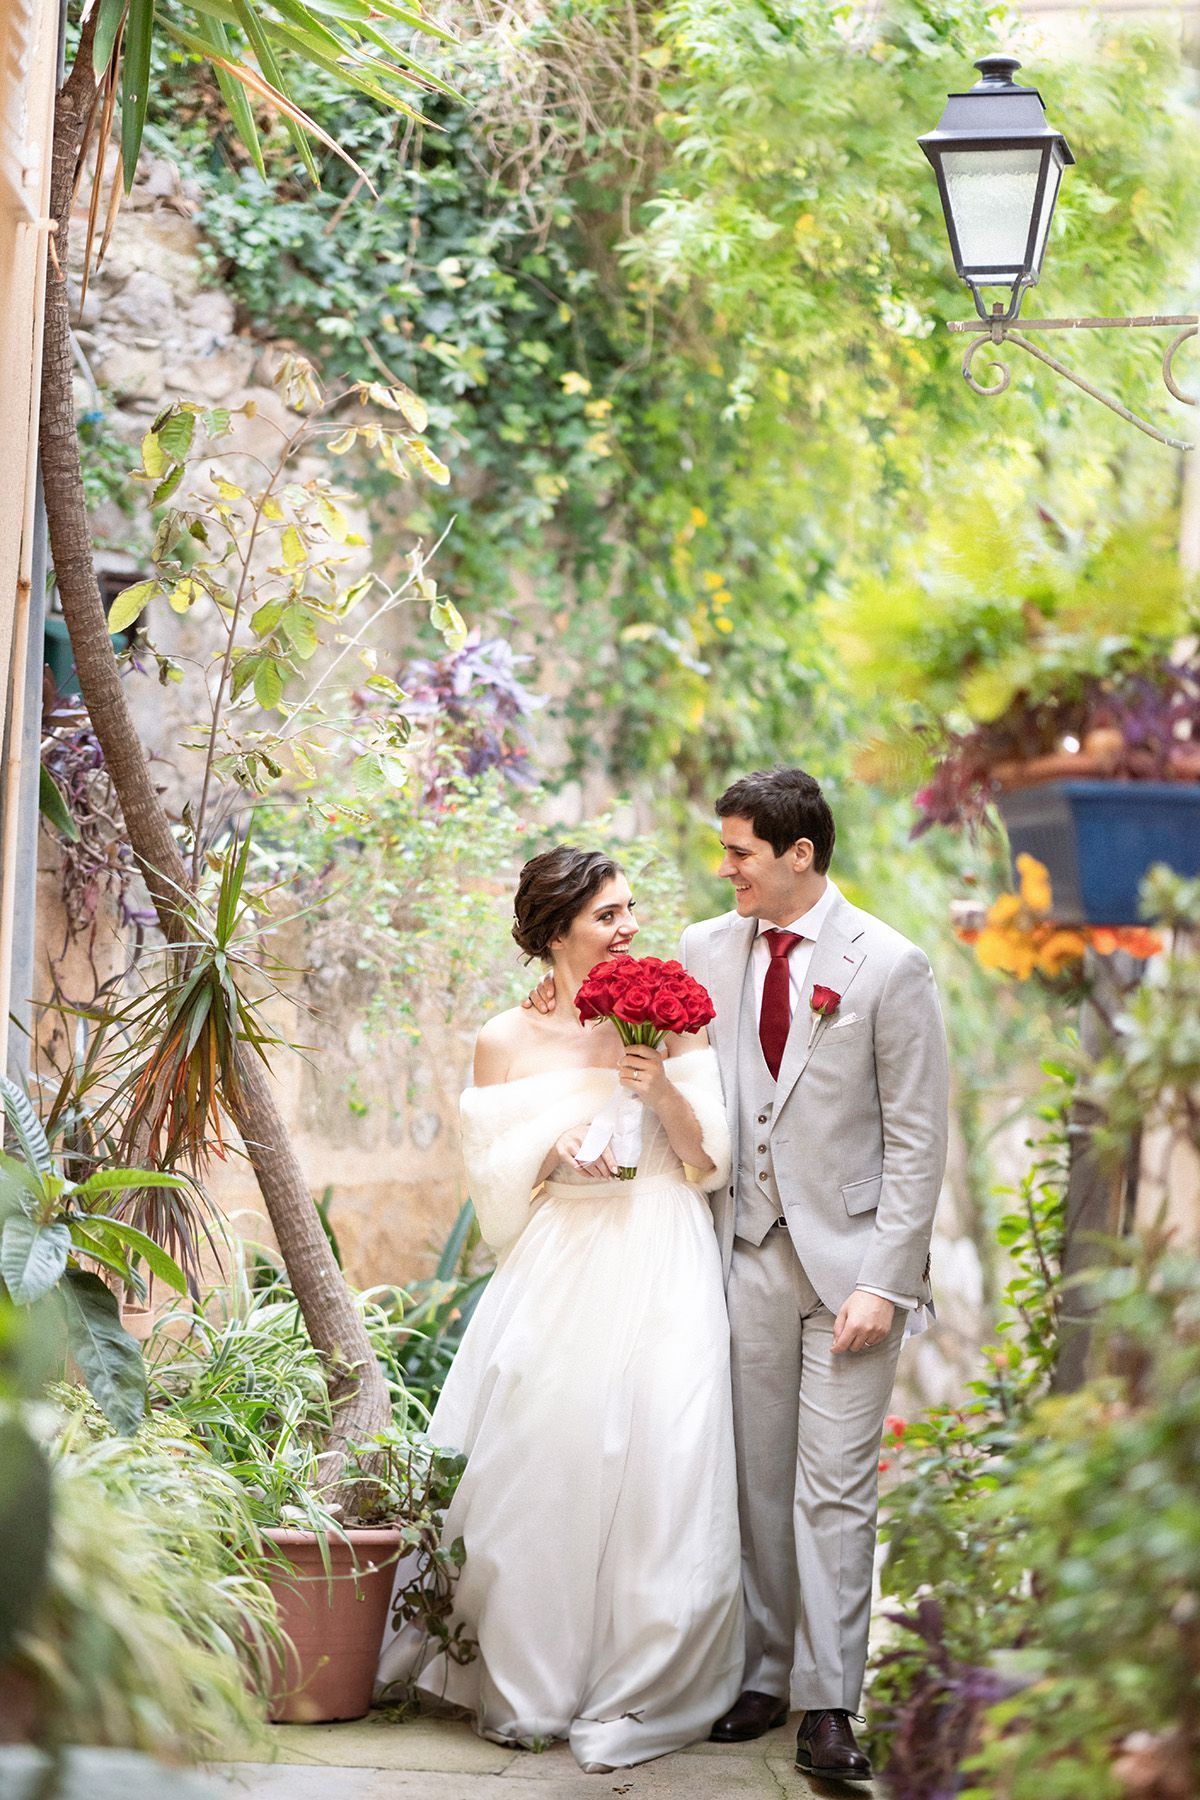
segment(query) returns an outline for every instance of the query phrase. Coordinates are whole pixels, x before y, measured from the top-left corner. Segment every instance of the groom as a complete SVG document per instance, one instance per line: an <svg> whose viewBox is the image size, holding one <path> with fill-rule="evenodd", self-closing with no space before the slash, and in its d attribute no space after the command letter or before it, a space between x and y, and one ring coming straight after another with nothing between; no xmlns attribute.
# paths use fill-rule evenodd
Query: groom
<svg viewBox="0 0 1200 1800"><path fill-rule="evenodd" d="M732 1184L712 1198L729 1304L746 1616L746 1658L741 1697L712 1728L715 1742L756 1739L801 1709L796 1767L819 1778L867 1780L872 1770L850 1727L862 1693L870 1613L880 1442L906 1319L929 1300L929 1243L947 1152L948 1072L944 1029L929 963L923 953L891 928L847 902L828 876L835 836L833 817L816 780L799 769L778 769L737 780L717 801L724 855L719 872L733 886L735 911L686 929L680 957L713 998L717 1016L709 1029L721 1073L733 1144ZM545 982L531 1002L547 1011L554 1002Z"/></svg>
<svg viewBox="0 0 1200 1800"><path fill-rule="evenodd" d="M847 902L828 876L835 836L833 816L816 780L799 769L778 769L737 780L717 801L724 855L719 872L733 887L735 912L687 928L680 953L689 971L709 989L717 1011L710 1032L721 1072L733 1143L732 1185L714 1196L715 1222L727 1278L747 1626L743 1693L711 1733L716 1742L746 1742L783 1723L790 1707L802 1710L795 1761L804 1773L834 1779L869 1779L871 1770L850 1725L863 1689L870 1612L880 1440L907 1316L929 1300L929 1243L946 1157L948 1094L947 1041L926 955L891 928Z"/></svg>

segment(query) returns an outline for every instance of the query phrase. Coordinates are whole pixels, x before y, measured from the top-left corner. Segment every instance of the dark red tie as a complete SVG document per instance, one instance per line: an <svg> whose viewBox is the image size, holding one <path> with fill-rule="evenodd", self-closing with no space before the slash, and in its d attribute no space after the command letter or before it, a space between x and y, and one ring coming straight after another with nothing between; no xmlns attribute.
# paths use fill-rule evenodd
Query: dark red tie
<svg viewBox="0 0 1200 1800"><path fill-rule="evenodd" d="M791 1017L788 964L787 959L791 949L804 935L776 928L763 933L770 953L770 960L763 987L759 1026L760 1041L764 1057L773 1079L777 1079L788 1037Z"/></svg>

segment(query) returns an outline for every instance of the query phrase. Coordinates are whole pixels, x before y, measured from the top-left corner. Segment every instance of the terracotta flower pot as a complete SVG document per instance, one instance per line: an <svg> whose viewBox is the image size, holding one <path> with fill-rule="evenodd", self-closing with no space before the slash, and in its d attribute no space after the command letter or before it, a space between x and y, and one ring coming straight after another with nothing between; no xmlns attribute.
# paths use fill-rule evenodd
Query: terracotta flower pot
<svg viewBox="0 0 1200 1800"><path fill-rule="evenodd" d="M36 1739L44 1710L38 1680L30 1671L10 1661L0 1662L0 1745L29 1743Z"/></svg>
<svg viewBox="0 0 1200 1800"><path fill-rule="evenodd" d="M280 1624L291 1644L277 1672L268 1714L272 1722L310 1723L360 1718L368 1712L396 1569L401 1534L397 1528L348 1530L347 1541L331 1533L327 1543L333 1578L326 1578L318 1536L305 1530L271 1528L263 1532L289 1565L268 1578L278 1604Z"/></svg>

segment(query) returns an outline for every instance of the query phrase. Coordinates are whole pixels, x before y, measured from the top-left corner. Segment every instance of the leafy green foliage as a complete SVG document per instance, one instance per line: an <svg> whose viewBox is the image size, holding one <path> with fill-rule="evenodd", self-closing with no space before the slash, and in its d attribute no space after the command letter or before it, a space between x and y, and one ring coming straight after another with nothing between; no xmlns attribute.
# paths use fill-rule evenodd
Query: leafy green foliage
<svg viewBox="0 0 1200 1800"><path fill-rule="evenodd" d="M913 1635L884 1648L871 1684L881 1717L877 1747L894 1792L916 1796L938 1791L921 1783L952 1775L984 1705L996 1695L975 1679L978 1668L1021 1637L1029 1608L1027 1568L1006 1481L1007 1463L1037 1401L1046 1392L1057 1349L1066 1175L1067 1121L1075 1079L1067 1065L1045 1065L1052 1084L1040 1111L1043 1128L1016 1196L1017 1208L1002 1216L997 1231L1012 1260L1012 1273L1004 1291L998 1342L984 1351L984 1374L969 1385L966 1405L934 1407L924 1419L908 1423L890 1456L902 1464L903 1477L888 1493L881 1533L888 1549L882 1578L885 1597L904 1609L888 1615ZM920 1613L926 1597L936 1600L936 1620Z"/></svg>
<svg viewBox="0 0 1200 1800"><path fill-rule="evenodd" d="M482 27L456 74L474 111L430 104L439 131L394 132L379 116L352 115L317 75L303 98L371 173L380 197L369 209L352 204L349 178L330 164L314 198L298 162L269 185L210 147L210 117L191 116L168 78L155 117L198 181L214 265L260 330L286 330L327 368L365 379L390 370L424 395L445 442L457 441L454 531L443 557L450 591L507 616L553 662L576 765L606 757L620 782L649 776L696 864L698 820L731 769L800 759L822 777L848 777L846 743L877 722L879 694L846 695L842 663L813 617L814 601L851 590L867 566L888 594L894 568L938 551L942 505L967 517L982 491L1020 532L1052 479L1060 522L1095 548L1160 487L1161 452L1128 441L1128 428L1029 365L1000 402L978 402L961 385L955 343L936 323L961 312L932 178L914 143L998 28L1019 45L1020 26L1000 9L970 0L904 0L860 25L826 5L774 8L679 0L650 19L604 0L585 9L553 5L514 40ZM1160 309L1185 276L1197 153L1170 47L1138 30L1108 40L1092 59L1032 69L1081 160L1064 186L1047 273L1047 311ZM1153 381L1153 347L1126 333L1088 342L1095 375L1132 394ZM409 518L434 526L447 516L430 505Z"/></svg>
<svg viewBox="0 0 1200 1800"><path fill-rule="evenodd" d="M1004 1511L1019 1526L1021 1559L1032 1572L1036 1602L1013 1666L1030 1684L987 1716L982 1751L966 1764L971 1793L1003 1792L1014 1800L1064 1800L1125 1792L1118 1749L1133 1732L1153 1734L1142 1763L1157 1764L1157 1780L1142 1791L1186 1793L1200 1780L1200 1741L1195 1730L1194 1703L1200 1668L1195 1596L1200 1576L1200 1507L1194 1479L1200 1447L1200 1273L1195 1257L1151 1239L1128 1248L1125 1264L1104 1278L1103 1334L1107 1347L1107 1372L1077 1396L1042 1402L1022 1434L1005 1473ZM993 1529L999 1522L999 1492L984 1507Z"/></svg>
<svg viewBox="0 0 1200 1800"><path fill-rule="evenodd" d="M273 1601L263 1578L263 1546L238 1485L171 1421L147 1421L136 1439L115 1438L83 1389L62 1386L53 1393L62 1413L51 1418L50 1457L55 1524L45 1594L15 1638L14 1666L34 1679L39 1700L37 1734L43 1744L104 1743L190 1760L228 1753L230 1745L261 1742L261 1719L272 1650L280 1644ZM13 1538L4 1539L6 1564L17 1549Z"/></svg>
<svg viewBox="0 0 1200 1800"><path fill-rule="evenodd" d="M52 1312L64 1328L66 1345L114 1430L133 1434L144 1413L146 1384L140 1349L122 1328L117 1298L93 1270L100 1267L141 1296L146 1292L141 1266L179 1292L186 1291L186 1274L162 1245L109 1209L112 1198L155 1188L187 1189L186 1179L155 1170L99 1167L79 1181L67 1174L67 1159L55 1159L47 1134L27 1094L0 1075L0 1098L8 1134L22 1154L19 1159L0 1150L0 1301Z"/></svg>

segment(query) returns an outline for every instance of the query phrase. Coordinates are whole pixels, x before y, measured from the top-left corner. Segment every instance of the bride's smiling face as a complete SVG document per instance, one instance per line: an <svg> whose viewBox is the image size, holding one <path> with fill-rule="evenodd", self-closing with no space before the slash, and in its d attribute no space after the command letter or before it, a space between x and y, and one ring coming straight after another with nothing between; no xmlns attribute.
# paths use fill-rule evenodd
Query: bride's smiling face
<svg viewBox="0 0 1200 1800"><path fill-rule="evenodd" d="M606 882L583 906L562 938L555 941L551 948L582 975L608 957L628 951L639 928L635 915L635 902L625 875L617 875Z"/></svg>

